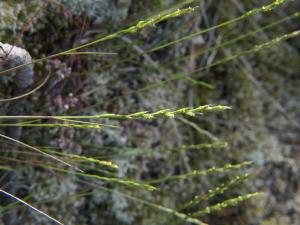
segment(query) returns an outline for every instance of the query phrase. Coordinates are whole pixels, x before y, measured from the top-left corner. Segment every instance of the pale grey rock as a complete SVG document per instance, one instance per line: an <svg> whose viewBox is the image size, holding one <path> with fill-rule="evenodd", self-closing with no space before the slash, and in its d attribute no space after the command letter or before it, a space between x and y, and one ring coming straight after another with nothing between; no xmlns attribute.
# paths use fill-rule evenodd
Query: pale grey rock
<svg viewBox="0 0 300 225"><path fill-rule="evenodd" d="M33 82L33 65L28 63L32 63L32 59L29 53L24 49L8 44L4 44L0 42L0 56L1 62L0 67L1 71L21 65L27 64L29 65L27 65L23 67L7 73L7 75L1 76L0 79L2 82L6 83L11 79L13 79L13 81L16 85L18 89L24 89L30 86Z"/></svg>

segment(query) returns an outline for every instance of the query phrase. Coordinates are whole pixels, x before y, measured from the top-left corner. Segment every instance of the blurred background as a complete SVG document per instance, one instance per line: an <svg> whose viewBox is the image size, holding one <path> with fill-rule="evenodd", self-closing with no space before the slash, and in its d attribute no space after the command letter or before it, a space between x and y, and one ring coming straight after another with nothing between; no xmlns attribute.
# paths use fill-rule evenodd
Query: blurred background
<svg viewBox="0 0 300 225"><path fill-rule="evenodd" d="M22 129L2 126L1 132L51 154L59 156L90 174L113 178L128 179L157 186L158 191L151 191L105 180L76 174L59 163L5 139L0 139L0 188L21 198L66 224L138 224L193 224L193 222L172 214L176 211L186 215L235 197L255 192L264 192L260 196L212 213L204 213L196 217L205 223L219 225L225 224L300 225L300 92L300 41L299 36L277 42L273 40L300 29L300 1L289 0L270 11L240 17L249 11L272 3L272 1L242 0L215 1L211 0L184 1L168 0L1 0L0 5L0 41L26 49L35 60L76 47L121 30L159 14L166 14L179 8L196 7L192 12L158 23L135 33L124 33L113 39L90 46L81 51L113 54L76 54L51 58L34 64L34 80L31 89L37 86L50 74L50 78L41 88L25 98L16 101L0 102L0 115L94 115L104 113L127 114L143 111L154 112L163 109L193 108L207 104L232 106L230 110L206 113L193 117L183 116L150 120L116 120L104 119L99 122L117 127L104 126L100 129L85 129L54 127L26 127ZM54 224L45 217L5 196L1 196L1 224ZM203 196L237 176L250 175L226 190L184 209L184 204L197 196ZM21 93L8 73L0 85L1 98L8 98ZM224 165L241 163L245 161L253 161L253 165L234 169L224 169ZM119 166L118 170L97 164L96 159L112 161ZM193 170L206 171L213 166L224 170L207 172L193 176ZM88 157L95 160L88 160L64 157L68 154ZM170 214L167 209L176 210Z"/></svg>

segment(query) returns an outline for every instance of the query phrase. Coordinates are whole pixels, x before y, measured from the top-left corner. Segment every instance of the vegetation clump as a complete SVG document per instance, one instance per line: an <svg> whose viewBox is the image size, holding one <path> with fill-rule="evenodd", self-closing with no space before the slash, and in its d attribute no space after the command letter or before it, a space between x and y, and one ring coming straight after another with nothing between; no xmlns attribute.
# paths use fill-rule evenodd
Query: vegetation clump
<svg viewBox="0 0 300 225"><path fill-rule="evenodd" d="M1 202L0 213L4 224L45 224L53 223L64 224L227 224L229 219L234 224L272 224L277 218L280 224L296 224L300 217L297 213L298 175L300 170L297 164L297 142L300 126L297 122L299 97L297 90L300 57L297 25L300 15L295 9L300 6L297 1L277 0L258 6L256 1L221 1L218 5L213 1L139 1L131 0L109 1L103 0L91 1L71 0L40 1L35 0L28 2L0 1L0 80L1 109L0 186ZM11 132L19 133L16 138Z"/></svg>

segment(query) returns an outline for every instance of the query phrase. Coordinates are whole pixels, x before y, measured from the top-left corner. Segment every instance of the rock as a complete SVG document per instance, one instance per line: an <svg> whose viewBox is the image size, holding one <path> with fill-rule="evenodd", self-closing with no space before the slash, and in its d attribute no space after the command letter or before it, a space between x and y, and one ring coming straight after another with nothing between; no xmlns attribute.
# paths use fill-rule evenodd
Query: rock
<svg viewBox="0 0 300 225"><path fill-rule="evenodd" d="M21 48L7 44L4 44L0 42L0 56L1 62L0 67L1 71L4 70L15 67L16 66L27 64L32 62L32 59L29 53L25 50ZM7 73L8 74L0 77L1 81L7 83L9 79L13 79L13 81L18 89L24 89L30 86L33 82L33 66L34 65L30 64L23 67Z"/></svg>

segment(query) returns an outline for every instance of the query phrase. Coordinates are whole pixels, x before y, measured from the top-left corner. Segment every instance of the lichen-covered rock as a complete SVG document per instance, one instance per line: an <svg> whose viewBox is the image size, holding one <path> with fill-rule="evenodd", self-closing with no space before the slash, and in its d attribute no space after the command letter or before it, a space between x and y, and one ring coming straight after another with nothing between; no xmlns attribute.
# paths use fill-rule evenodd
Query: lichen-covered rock
<svg viewBox="0 0 300 225"><path fill-rule="evenodd" d="M40 29L46 25L49 14L56 14L60 20L67 19L70 17L86 16L95 24L102 24L106 22L112 24L126 18L128 14L128 10L132 0L121 0L117 1L105 0L59 0L54 2L35 0L28 1L8 0L2 0L0 3L0 31L1 39L10 40L12 36L17 37L25 26L27 31L33 32Z"/></svg>

